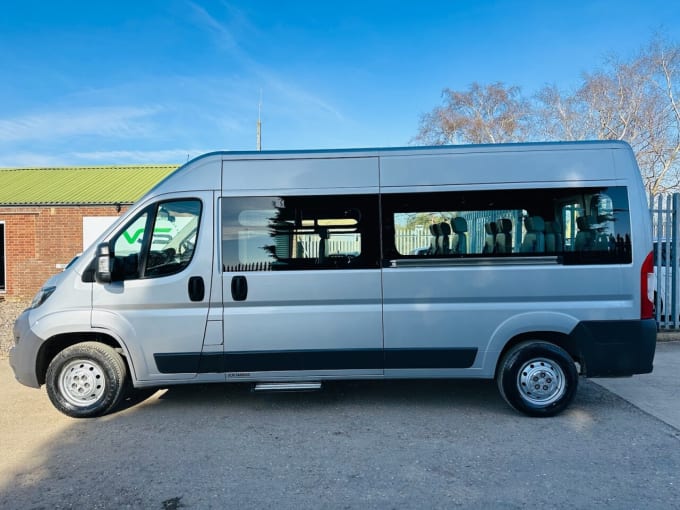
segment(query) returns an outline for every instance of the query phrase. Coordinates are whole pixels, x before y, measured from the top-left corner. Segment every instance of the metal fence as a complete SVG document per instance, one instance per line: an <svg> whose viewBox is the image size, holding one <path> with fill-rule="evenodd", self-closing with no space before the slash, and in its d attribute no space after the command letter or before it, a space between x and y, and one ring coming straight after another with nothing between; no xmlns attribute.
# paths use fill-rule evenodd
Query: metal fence
<svg viewBox="0 0 680 510"><path fill-rule="evenodd" d="M655 314L660 329L680 329L680 300L678 294L680 287L678 279L680 275L678 268L678 241L680 237L680 223L678 216L680 209L680 193L669 195L662 195L650 197L650 211L652 218L654 246L654 258Z"/></svg>

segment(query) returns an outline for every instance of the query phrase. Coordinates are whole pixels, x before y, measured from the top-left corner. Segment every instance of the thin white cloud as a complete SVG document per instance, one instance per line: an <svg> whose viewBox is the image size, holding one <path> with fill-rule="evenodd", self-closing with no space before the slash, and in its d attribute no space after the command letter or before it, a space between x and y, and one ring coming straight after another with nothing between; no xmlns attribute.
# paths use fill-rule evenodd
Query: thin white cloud
<svg viewBox="0 0 680 510"><path fill-rule="evenodd" d="M72 161L75 159L92 163L98 162L102 164L181 164L193 158L210 151L199 149L167 149L165 150L133 150L78 152L74 152L69 155Z"/></svg>
<svg viewBox="0 0 680 510"><path fill-rule="evenodd" d="M290 110L299 113L315 114L322 113L333 117L340 122L346 120L341 112L330 103L317 95L280 76L275 72L263 66L248 54L241 46L238 41L238 34L246 34L250 38L257 38L260 34L257 28L252 25L243 12L228 4L224 4L229 16L228 22L222 22L212 15L204 8L190 1L188 3L193 13L193 18L199 27L211 33L217 47L225 51L239 62L247 71L253 75L254 82L259 83L261 88L265 89L265 94L271 97L267 92L274 92L282 103L290 105Z"/></svg>
<svg viewBox="0 0 680 510"><path fill-rule="evenodd" d="M42 153L22 152L0 155L0 168L49 168L71 166L98 166L121 165L150 164L183 164L188 160L210 151L202 149L187 149L147 150L89 151L62 153Z"/></svg>
<svg viewBox="0 0 680 510"><path fill-rule="evenodd" d="M0 155L0 168L49 168L63 166L68 166L67 160L61 157L48 154L23 152L13 152L11 153L4 153Z"/></svg>
<svg viewBox="0 0 680 510"><path fill-rule="evenodd" d="M159 112L159 107L97 107L91 108L46 112L27 115L9 119L0 119L0 142L17 142L35 140L45 140L63 138L73 136L102 136L114 138L128 138L144 136L148 133L150 128L145 121Z"/></svg>
<svg viewBox="0 0 680 510"><path fill-rule="evenodd" d="M271 89L278 92L284 98L293 105L293 108L298 111L315 112L322 112L333 117L339 121L346 121L341 112L329 103L320 97L306 90L296 86L272 74L263 72L262 76Z"/></svg>
<svg viewBox="0 0 680 510"><path fill-rule="evenodd" d="M203 7L189 0L188 4L190 7L193 19L199 27L211 33L218 47L231 53L236 57L240 58L247 59L245 55L241 50L234 33L238 29L219 21L213 16ZM243 15L238 11L227 6L232 20L237 19L240 26L248 26Z"/></svg>

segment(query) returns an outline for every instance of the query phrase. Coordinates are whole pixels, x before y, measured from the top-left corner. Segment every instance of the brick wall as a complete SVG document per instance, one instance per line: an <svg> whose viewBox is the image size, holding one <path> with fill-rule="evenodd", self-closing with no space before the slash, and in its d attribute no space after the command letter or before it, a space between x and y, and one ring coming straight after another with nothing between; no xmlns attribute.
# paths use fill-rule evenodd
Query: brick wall
<svg viewBox="0 0 680 510"><path fill-rule="evenodd" d="M119 216L125 209L118 213L115 206L65 206L7 207L0 207L0 220L5 226L5 290L2 294L8 299L24 299L32 297L48 277L62 270L57 265L67 263L83 249L83 216Z"/></svg>

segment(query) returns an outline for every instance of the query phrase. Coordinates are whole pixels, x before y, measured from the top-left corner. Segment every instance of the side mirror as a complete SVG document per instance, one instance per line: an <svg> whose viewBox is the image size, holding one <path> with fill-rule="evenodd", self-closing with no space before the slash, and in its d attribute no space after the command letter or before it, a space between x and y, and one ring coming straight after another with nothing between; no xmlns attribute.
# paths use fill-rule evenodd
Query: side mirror
<svg viewBox="0 0 680 510"><path fill-rule="evenodd" d="M112 260L109 243L102 243L97 246L96 255L95 280L99 283L110 283L112 280Z"/></svg>

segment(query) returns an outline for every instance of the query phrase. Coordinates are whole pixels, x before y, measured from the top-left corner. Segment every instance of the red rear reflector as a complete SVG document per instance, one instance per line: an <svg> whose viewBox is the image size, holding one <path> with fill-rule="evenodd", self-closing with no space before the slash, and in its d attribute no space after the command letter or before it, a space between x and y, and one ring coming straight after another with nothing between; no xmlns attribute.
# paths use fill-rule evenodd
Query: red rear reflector
<svg viewBox="0 0 680 510"><path fill-rule="evenodd" d="M650 293L651 289L650 286L654 269L653 258L653 252L650 252L643 263L641 269L641 285L640 289L641 293L641 319L651 319L655 315L653 310L654 306L653 299L650 299Z"/></svg>

